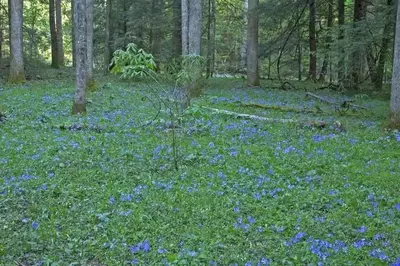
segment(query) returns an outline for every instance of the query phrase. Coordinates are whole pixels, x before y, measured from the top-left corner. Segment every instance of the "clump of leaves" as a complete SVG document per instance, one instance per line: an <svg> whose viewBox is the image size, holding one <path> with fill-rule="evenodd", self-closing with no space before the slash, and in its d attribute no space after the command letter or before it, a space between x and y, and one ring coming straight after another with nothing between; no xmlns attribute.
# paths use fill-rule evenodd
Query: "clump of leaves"
<svg viewBox="0 0 400 266"><path fill-rule="evenodd" d="M139 49L135 43L129 43L125 51L123 50L118 50L114 52L112 60L110 65L111 67L111 73L116 74L120 74L122 78L135 78L139 77L141 78L149 76L156 68L156 64L153 55L144 51L143 49Z"/></svg>

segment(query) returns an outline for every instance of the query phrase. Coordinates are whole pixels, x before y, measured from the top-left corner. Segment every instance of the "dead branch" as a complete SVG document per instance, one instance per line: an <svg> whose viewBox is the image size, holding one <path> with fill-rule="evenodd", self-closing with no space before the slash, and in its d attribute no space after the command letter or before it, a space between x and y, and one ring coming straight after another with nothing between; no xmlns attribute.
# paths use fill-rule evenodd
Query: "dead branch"
<svg viewBox="0 0 400 266"><path fill-rule="evenodd" d="M285 112L304 113L318 114L323 113L322 110L321 110L301 109L292 107L278 106L265 105L254 103L240 103L241 106L246 107L258 108L260 109L278 111Z"/></svg>
<svg viewBox="0 0 400 266"><path fill-rule="evenodd" d="M368 108L363 106L357 105L353 103L350 101L345 101L341 104L336 103L323 98L322 97L312 93L308 92L307 91L306 96L310 96L315 98L321 101L335 106L336 108L341 107L347 107L347 106L361 109L368 110L369 110Z"/></svg>

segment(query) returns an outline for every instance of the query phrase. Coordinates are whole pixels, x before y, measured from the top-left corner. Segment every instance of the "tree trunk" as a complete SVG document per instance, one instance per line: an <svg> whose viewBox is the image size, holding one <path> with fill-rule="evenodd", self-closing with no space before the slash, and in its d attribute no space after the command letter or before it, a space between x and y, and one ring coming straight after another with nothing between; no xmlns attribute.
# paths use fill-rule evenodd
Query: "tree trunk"
<svg viewBox="0 0 400 266"><path fill-rule="evenodd" d="M241 70L245 70L246 69L247 51L247 22L248 4L248 0L244 0L244 6L243 27L243 38L241 47L240 52L240 68Z"/></svg>
<svg viewBox="0 0 400 266"><path fill-rule="evenodd" d="M23 37L22 33L23 23L23 0L9 0L10 32L10 56L11 54L9 78L8 79L9 83L20 83L25 81L24 67L23 52Z"/></svg>
<svg viewBox="0 0 400 266"><path fill-rule="evenodd" d="M182 55L184 55L184 56L189 54L189 1L191 0L181 0L182 22Z"/></svg>
<svg viewBox="0 0 400 266"><path fill-rule="evenodd" d="M208 43L207 44L207 77L212 77L214 73L215 63L215 40L216 34L215 30L216 4L216 0L208 0L208 9L209 7L208 14L207 39Z"/></svg>
<svg viewBox="0 0 400 266"><path fill-rule="evenodd" d="M319 78L319 81L325 81L328 70L328 66L330 63L330 55L329 57L330 51L330 45L332 41L331 32L333 25L333 15L334 17L333 10L333 0L329 0L328 7L328 22L327 20L328 33L326 37L326 49L322 67Z"/></svg>
<svg viewBox="0 0 400 266"><path fill-rule="evenodd" d="M173 58L179 59L182 54L182 7L181 0L173 0L173 18L174 20L173 25L172 42L173 50L172 54Z"/></svg>
<svg viewBox="0 0 400 266"><path fill-rule="evenodd" d="M91 90L95 88L95 83L93 73L93 0L86 0L86 13L87 19L86 17L87 29L87 41L86 45L87 51L87 89Z"/></svg>
<svg viewBox="0 0 400 266"><path fill-rule="evenodd" d="M106 17L105 34L104 53L104 73L107 75L109 72L109 67L111 60L112 56L111 47L111 32L112 30L111 25L112 17L111 19L112 4L112 0L106 0Z"/></svg>
<svg viewBox="0 0 400 266"><path fill-rule="evenodd" d="M62 16L62 11L61 4L62 0L55 0L56 20L57 43L58 61L60 66L64 66L64 54L63 39L63 35Z"/></svg>
<svg viewBox="0 0 400 266"><path fill-rule="evenodd" d="M189 47L189 54L194 55L200 55L201 53L201 48L202 26L202 1L196 0L188 0L190 1L189 10L189 31L188 35L189 41L188 39Z"/></svg>
<svg viewBox="0 0 400 266"><path fill-rule="evenodd" d="M364 59L363 52L365 49L362 47L356 47L352 53L351 72L351 80L352 84L351 84L354 89L358 90L361 82L362 77L362 67ZM355 0L354 5L354 20L353 18L355 33L357 34L352 34L356 44L361 38L364 38L362 33L364 29L361 28L357 23L365 19L366 15L366 8L367 6L365 0Z"/></svg>
<svg viewBox="0 0 400 266"><path fill-rule="evenodd" d="M51 43L51 56L52 60L51 65L54 68L59 68L60 64L59 61L58 46L58 42L56 26L55 4L55 0L49 0L49 23L50 27Z"/></svg>
<svg viewBox="0 0 400 266"><path fill-rule="evenodd" d="M259 29L258 8L259 4L259 0L249 0L248 5L248 27L247 34L248 38L247 47L247 82L249 87L254 87L260 85L259 73L258 58L258 45Z"/></svg>
<svg viewBox="0 0 400 266"><path fill-rule="evenodd" d="M338 0L338 16L339 30L338 39L340 43L344 38L344 27L343 29L345 22L345 0ZM340 47L339 50L339 55L337 68L338 70L338 78L339 82L343 81L345 78L345 51L344 49Z"/></svg>
<svg viewBox="0 0 400 266"><path fill-rule="evenodd" d="M163 33L161 28L164 22L163 21L163 13L162 15L163 7L163 0L153 0L152 3L152 13L153 19L152 17L151 37L152 41L151 42L151 52L154 57L155 57L155 61L157 65L157 68L159 68L161 60L161 51L162 47Z"/></svg>
<svg viewBox="0 0 400 266"><path fill-rule="evenodd" d="M390 113L390 127L400 129L400 1L398 1L397 8L396 34L395 35L394 55L393 62L392 87L391 90Z"/></svg>
<svg viewBox="0 0 400 266"><path fill-rule="evenodd" d="M72 49L72 63L73 67L76 67L76 58L75 35L75 0L71 0L71 21L72 19L71 27L71 31Z"/></svg>
<svg viewBox="0 0 400 266"><path fill-rule="evenodd" d="M384 27L383 33L383 37L380 51L380 55L378 61L377 69L376 72L376 76L374 84L376 89L381 90L382 90L383 80L384 75L385 63L387 58L388 50L390 42L390 35L391 35L393 18L391 10L392 10L393 0L387 0L387 4L389 8L389 12L388 16L385 17L387 21Z"/></svg>
<svg viewBox="0 0 400 266"><path fill-rule="evenodd" d="M86 0L75 0L74 19L75 17L75 27L76 65L76 87L74 96L74 100L72 110L72 114L81 114L86 113L86 102L87 70L87 15L86 15L88 4L87 6Z"/></svg>
<svg viewBox="0 0 400 266"><path fill-rule="evenodd" d="M315 0L310 0L309 3L309 46L310 52L309 61L310 59L309 66L309 79L316 81L317 69L317 53L316 32L316 5Z"/></svg>

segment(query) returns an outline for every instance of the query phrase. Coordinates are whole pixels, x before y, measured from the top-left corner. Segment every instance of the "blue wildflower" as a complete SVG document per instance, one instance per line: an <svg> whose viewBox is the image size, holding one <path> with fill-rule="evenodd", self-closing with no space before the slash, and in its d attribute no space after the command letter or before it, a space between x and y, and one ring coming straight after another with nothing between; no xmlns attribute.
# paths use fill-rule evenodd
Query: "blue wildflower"
<svg viewBox="0 0 400 266"><path fill-rule="evenodd" d="M395 205L395 209L400 212L400 203L399 203ZM399 135L400 137L400 134Z"/></svg>
<svg viewBox="0 0 400 266"><path fill-rule="evenodd" d="M293 238L288 241L285 242L285 245L290 246L291 246L299 242L305 238L306 234L305 232L298 232Z"/></svg>
<svg viewBox="0 0 400 266"><path fill-rule="evenodd" d="M370 245L370 243L364 239L360 239L353 243L353 246L358 249L360 249L365 246L368 245Z"/></svg>
<svg viewBox="0 0 400 266"><path fill-rule="evenodd" d="M379 249L374 249L368 254L374 258L376 258L382 261L385 261L389 259L387 255L381 250L378 248Z"/></svg>
<svg viewBox="0 0 400 266"><path fill-rule="evenodd" d="M399 257L390 265L393 266L400 266L400 257Z"/></svg>
<svg viewBox="0 0 400 266"><path fill-rule="evenodd" d="M262 257L258 263L257 266L265 265L269 266L267 265L270 265L271 261L272 260Z"/></svg>
<svg viewBox="0 0 400 266"><path fill-rule="evenodd" d="M163 254L168 252L168 250L163 248L159 248L158 251L159 254Z"/></svg>
<svg viewBox="0 0 400 266"><path fill-rule="evenodd" d="M368 230L366 226L362 226L357 230L359 233L364 233L368 231L366 230Z"/></svg>
<svg viewBox="0 0 400 266"><path fill-rule="evenodd" d="M38 228L40 224L37 222L33 221L31 225L34 230L38 229Z"/></svg>
<svg viewBox="0 0 400 266"><path fill-rule="evenodd" d="M251 217L253 216L248 216L247 218L250 224L251 223L255 223L256 222L255 218Z"/></svg>

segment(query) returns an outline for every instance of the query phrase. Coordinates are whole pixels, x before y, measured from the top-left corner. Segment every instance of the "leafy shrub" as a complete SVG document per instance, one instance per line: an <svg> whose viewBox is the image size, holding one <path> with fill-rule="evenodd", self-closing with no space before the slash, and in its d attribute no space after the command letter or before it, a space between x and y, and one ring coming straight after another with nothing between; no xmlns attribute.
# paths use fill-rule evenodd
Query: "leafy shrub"
<svg viewBox="0 0 400 266"><path fill-rule="evenodd" d="M129 43L127 47L126 51L120 50L115 51L110 65L111 67L111 73L116 74L121 74L121 78L134 78L138 77L142 78L150 75L156 68L156 64L153 55L144 51L143 49L139 49L134 43Z"/></svg>

